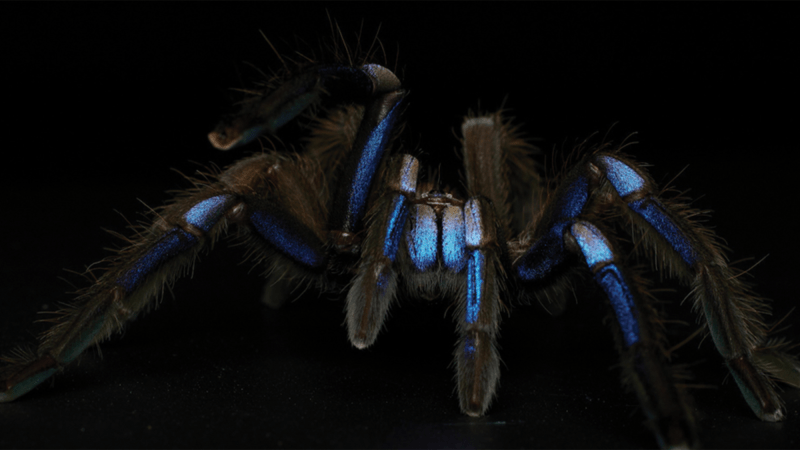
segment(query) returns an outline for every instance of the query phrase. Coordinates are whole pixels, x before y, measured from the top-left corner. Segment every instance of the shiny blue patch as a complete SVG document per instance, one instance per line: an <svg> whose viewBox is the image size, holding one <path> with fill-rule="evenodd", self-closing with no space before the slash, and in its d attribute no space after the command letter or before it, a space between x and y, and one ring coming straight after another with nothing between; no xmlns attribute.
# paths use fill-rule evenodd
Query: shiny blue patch
<svg viewBox="0 0 800 450"><path fill-rule="evenodd" d="M631 292L618 267L613 263L602 268L599 272L595 274L595 280L604 290L612 305L618 322L621 328L626 348L636 343L640 340L640 334L639 325L637 317L638 316Z"/></svg>
<svg viewBox="0 0 800 450"><path fill-rule="evenodd" d="M466 314L465 321L470 324L477 322L485 286L485 258L481 250L473 250L468 260L467 267L467 293Z"/></svg>
<svg viewBox="0 0 800 450"><path fill-rule="evenodd" d="M640 190L644 186L645 181L637 172L627 165L616 159L608 156L604 156L600 158L603 162L606 168L606 176L622 198L632 193Z"/></svg>
<svg viewBox="0 0 800 450"><path fill-rule="evenodd" d="M283 253L298 262L312 268L319 268L324 262L324 256L319 250L321 245L316 237L308 230L302 230L298 224L288 224L283 218L262 210L251 212L250 219L253 225L260 234L271 244ZM315 249L312 244L317 244Z"/></svg>
<svg viewBox="0 0 800 450"><path fill-rule="evenodd" d="M399 112L400 101L398 101L375 128L371 131L360 158L353 179L347 209L347 225L344 229L357 230L357 224L363 216L373 177L376 171L391 133L393 126Z"/></svg>
<svg viewBox="0 0 800 450"><path fill-rule="evenodd" d="M409 155L403 155L403 162L401 171L400 190L405 193L413 196L416 192L419 164L416 158Z"/></svg>
<svg viewBox="0 0 800 450"><path fill-rule="evenodd" d="M697 260L698 256L687 238L666 214L660 204L654 199L650 198L646 198L628 203L629 207L645 219L673 248L689 266L693 266Z"/></svg>
<svg viewBox="0 0 800 450"><path fill-rule="evenodd" d="M460 272L464 267L466 263L465 242L465 223L463 211L461 208L454 206L449 206L445 208L442 219L442 255L445 266L452 272Z"/></svg>
<svg viewBox="0 0 800 450"><path fill-rule="evenodd" d="M208 233L224 214L234 199L233 195L221 195L209 198L198 203L183 215L183 219L188 223L201 230Z"/></svg>
<svg viewBox="0 0 800 450"><path fill-rule="evenodd" d="M390 261L394 261L400 241L405 223L408 209L405 196L401 194L396 194L394 198L387 225L386 234L384 241L384 254Z"/></svg>
<svg viewBox="0 0 800 450"><path fill-rule="evenodd" d="M571 227L571 231L581 249L589 267L594 268L598 263L605 262L611 262L613 259L613 255L606 237L593 225L586 222L577 222Z"/></svg>
<svg viewBox="0 0 800 450"><path fill-rule="evenodd" d="M183 231L177 228L174 228L168 232L143 256L135 262L130 270L117 279L117 284L124 288L128 294L140 286L146 276L153 272L159 265L186 250L192 247L198 243L198 239L194 236Z"/></svg>
<svg viewBox="0 0 800 450"><path fill-rule="evenodd" d="M555 213L553 220L555 221L574 218L578 216L582 211L588 199L588 180L584 177L579 175L571 184L563 196L558 201Z"/></svg>
<svg viewBox="0 0 800 450"><path fill-rule="evenodd" d="M477 201L471 198L464 206L465 228L465 241L467 247L479 247L481 246L484 235L481 210Z"/></svg>
<svg viewBox="0 0 800 450"><path fill-rule="evenodd" d="M408 251L415 268L420 271L425 271L432 268L437 259L438 231L435 214L432 208L426 205L417 205L414 210L414 219L411 226L408 231L406 239Z"/></svg>
<svg viewBox="0 0 800 450"><path fill-rule="evenodd" d="M464 344L464 355L465 359L469 360L473 359L476 351L474 339L470 337L466 337Z"/></svg>
<svg viewBox="0 0 800 450"><path fill-rule="evenodd" d="M557 223L529 249L517 263L515 268L518 276L523 280L528 281L542 280L566 260L566 254L563 243L563 237L564 229L572 223L568 221L563 221Z"/></svg>

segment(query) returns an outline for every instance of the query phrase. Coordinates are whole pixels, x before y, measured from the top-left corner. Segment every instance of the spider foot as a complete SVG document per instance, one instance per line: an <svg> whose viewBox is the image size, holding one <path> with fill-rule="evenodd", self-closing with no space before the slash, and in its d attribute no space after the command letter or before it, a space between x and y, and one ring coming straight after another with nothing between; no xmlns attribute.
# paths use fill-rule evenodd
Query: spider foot
<svg viewBox="0 0 800 450"><path fill-rule="evenodd" d="M59 369L59 365L57 361L48 354L31 362L15 364L4 368L0 372L0 403L12 401L28 392L55 373Z"/></svg>
<svg viewBox="0 0 800 450"><path fill-rule="evenodd" d="M500 373L499 371L500 361L498 353L491 339L483 331L470 331L457 347L458 387L460 405L462 412L473 417L480 417L484 415L494 396Z"/></svg>

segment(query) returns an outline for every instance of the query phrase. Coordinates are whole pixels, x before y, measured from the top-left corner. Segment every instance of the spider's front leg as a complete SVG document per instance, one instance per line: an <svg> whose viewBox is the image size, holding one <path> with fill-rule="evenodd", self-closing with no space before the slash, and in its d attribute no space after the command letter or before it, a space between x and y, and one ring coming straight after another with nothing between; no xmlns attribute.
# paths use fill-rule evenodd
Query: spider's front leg
<svg viewBox="0 0 800 450"><path fill-rule="evenodd" d="M467 118L462 125L462 149L467 187L470 197L464 206L466 277L466 289L460 291L460 300L456 318L460 336L455 352L459 398L462 411L477 418L485 413L494 397L500 374L500 358L496 344L500 323L500 311L504 306L501 296L505 291L506 274L504 268L508 263L505 245L509 231L509 217L513 207L509 180L514 178L519 167L511 167L508 161L528 150L515 135L513 129L497 114ZM529 182L538 184L538 179L530 179ZM498 214L504 215L502 221Z"/></svg>
<svg viewBox="0 0 800 450"><path fill-rule="evenodd" d="M391 160L386 169L386 182L376 197L377 201L370 213L370 222L364 244L358 273L348 294L346 306L347 318L346 322L350 341L356 348L363 349L373 344L387 315L391 303L394 299L397 285L397 274L394 267L407 219L411 203L416 193L419 162L411 155L402 155Z"/></svg>

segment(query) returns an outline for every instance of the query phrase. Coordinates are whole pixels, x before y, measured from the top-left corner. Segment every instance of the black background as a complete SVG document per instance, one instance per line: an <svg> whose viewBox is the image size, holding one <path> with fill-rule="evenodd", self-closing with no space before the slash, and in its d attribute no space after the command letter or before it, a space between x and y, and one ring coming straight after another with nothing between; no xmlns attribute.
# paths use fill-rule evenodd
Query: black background
<svg viewBox="0 0 800 450"><path fill-rule="evenodd" d="M363 23L363 40L378 35L410 92L406 146L423 148L428 162L454 165L454 133L468 109L495 110L505 103L549 158L596 132L618 142L636 130L639 144L627 150L652 166L655 179L664 184L685 168L675 184L697 199L695 206L715 210L710 224L734 251L732 259L769 257L752 271L761 294L771 299L778 318L794 307L797 245L793 215L798 99L796 16L776 5L538 5L452 4L300 5L260 4L78 5L4 5L2 34L4 195L0 243L0 344L6 349L44 329L36 313L70 300L68 280L83 287L82 278L70 274L107 255L120 242L101 229L121 230L149 205L159 205L187 184L173 169L189 174L212 160L223 167L258 146L223 154L210 147L205 136L233 97L228 88L249 86L260 77L245 61L265 69L281 64L259 33L261 29L284 55L293 52L296 37L313 45L332 36L326 9L352 43ZM473 419L460 415L449 366L455 335L445 304L406 300L394 311L376 346L360 353L347 343L340 300L309 295L275 312L259 304L260 270L238 264L244 249L221 243L197 265L193 279L180 281L156 312L136 321L125 333L102 346L102 360L94 350L66 373L14 403L0 405L0 447L654 447L655 441L643 425L636 399L619 386L612 340L602 323L602 301L588 293L563 316L553 319L534 306L516 308L503 324L501 343L504 364L499 396L485 418ZM749 411L710 343L694 341L679 352L680 362L694 363L695 383L714 387L694 392L705 447L799 447L800 394L786 390L788 421L778 424L760 423ZM676 326L675 343L693 327ZM798 338L797 325L785 334Z"/></svg>

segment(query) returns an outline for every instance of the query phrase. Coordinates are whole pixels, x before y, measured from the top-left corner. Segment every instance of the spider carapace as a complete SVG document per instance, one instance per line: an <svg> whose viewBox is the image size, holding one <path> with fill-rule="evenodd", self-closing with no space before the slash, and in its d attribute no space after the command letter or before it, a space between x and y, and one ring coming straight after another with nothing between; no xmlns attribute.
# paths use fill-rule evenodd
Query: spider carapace
<svg viewBox="0 0 800 450"><path fill-rule="evenodd" d="M312 117L303 151L293 154L270 149L242 160L219 173L194 180L195 185L158 210L151 225L138 230L126 248L107 260L103 274L54 320L35 351L8 354L0 373L0 402L8 402L26 393L76 359L88 347L110 336L146 307L161 290L193 263L198 253L234 225L250 246L251 256L266 263L271 278L316 285L319 289L346 293L346 324L350 342L359 349L373 344L397 295L452 298L459 337L454 355L461 411L474 417L485 414L494 396L501 369L496 342L502 311L514 298L535 298L547 308L560 308L578 278L590 278L605 294L621 360L623 382L636 393L660 446L692 446L698 441L684 390L677 386L666 363L663 324L641 277L627 265L611 229L626 229L655 268L691 288L696 308L750 408L764 421L780 421L784 411L773 380L800 386L800 366L781 339L769 338L763 317L768 310L731 269L712 232L692 218L696 213L678 200L660 198L658 188L644 169L618 148L606 145L589 150L554 182L544 181L531 157L534 149L521 138L519 130L499 113L468 116L461 126L464 196L426 180L417 157L396 151L407 94L396 74L379 64L311 64L285 71L243 102L240 111L224 119L208 138L217 149L229 150L275 132L298 117Z"/></svg>

